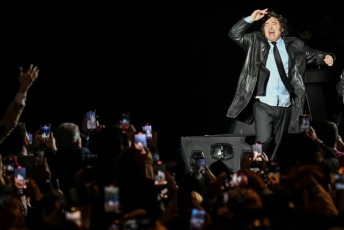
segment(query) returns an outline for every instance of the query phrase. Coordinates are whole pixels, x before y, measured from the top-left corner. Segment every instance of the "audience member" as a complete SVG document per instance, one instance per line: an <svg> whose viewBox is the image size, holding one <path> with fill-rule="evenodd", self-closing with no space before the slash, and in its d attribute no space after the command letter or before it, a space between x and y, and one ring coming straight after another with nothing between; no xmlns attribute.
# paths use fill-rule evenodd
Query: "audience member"
<svg viewBox="0 0 344 230"><path fill-rule="evenodd" d="M51 167L52 177L59 181L60 188L63 192L67 194L70 188L74 187L74 176L76 172L86 166L95 164L96 158L97 160L97 155L91 153L88 148L82 147L82 143L80 135L79 127L75 124L66 122L59 125L56 131L55 137L57 150L52 157L51 164L48 165Z"/></svg>
<svg viewBox="0 0 344 230"><path fill-rule="evenodd" d="M339 167L343 167L344 165L344 151L339 150L344 148L342 148L344 145L340 135L339 136L337 125L333 122L328 120L323 122L317 127L317 136L323 144L324 146L325 144L324 148L326 148L338 158L339 163ZM337 147L338 145L339 149Z"/></svg>
<svg viewBox="0 0 344 230"><path fill-rule="evenodd" d="M23 230L44 229L107 230L111 228L124 229L130 221L140 229L189 229L192 209L205 210L205 229L292 229L344 227L341 219L344 212L342 201L344 197L334 192L333 175L337 175L339 154L344 145L334 124L329 121L316 128L311 127L310 131L291 135L278 150L279 162L269 161L266 154L246 153L241 156L241 169L236 172L227 167L225 161L216 161L208 167L195 164L191 172L186 174L182 164L165 162L153 157L153 153L159 153L158 146L157 132L153 131L153 138L148 141L148 147L140 148L134 141L135 127L131 124L125 131L116 126L104 126L98 125L96 129L86 133L82 139L78 125L70 122L60 123L55 133L51 132L49 138L44 138L36 131L31 154L25 147L27 143L25 125L17 121L11 132L7 134L0 147L0 224L0 228L9 229L13 226ZM33 156L33 167L27 190L22 194L14 193L13 184L2 176L2 156L19 156L28 154ZM118 187L120 207L117 212L110 212L104 208L105 186ZM82 214L75 222L68 219L74 213ZM173 169L174 173L180 175L172 175L168 169ZM58 181L59 187L50 181ZM180 178L177 185L175 178Z"/></svg>
<svg viewBox="0 0 344 230"><path fill-rule="evenodd" d="M31 86L37 78L38 76L39 69L31 64L28 69L24 72L22 67L19 68L19 89L15 98L8 108L3 117L0 121L0 143L4 141L4 140L18 124L20 118L22 113L25 106L26 98L28 91Z"/></svg>

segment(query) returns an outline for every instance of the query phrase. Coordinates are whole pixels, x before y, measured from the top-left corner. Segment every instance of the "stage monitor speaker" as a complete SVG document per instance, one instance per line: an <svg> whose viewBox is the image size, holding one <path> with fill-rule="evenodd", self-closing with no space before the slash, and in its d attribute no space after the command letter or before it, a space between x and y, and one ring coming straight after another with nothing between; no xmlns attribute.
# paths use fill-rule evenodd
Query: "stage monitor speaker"
<svg viewBox="0 0 344 230"><path fill-rule="evenodd" d="M219 160L223 161L228 168L234 171L240 170L240 164L243 153L251 151L251 144L253 141L253 137L241 135L223 134L225 135L217 135L195 136L182 137L181 142L182 154L185 165L186 172L191 172L191 163L193 154L198 154L201 150L204 154L205 160L208 167L213 163Z"/></svg>
<svg viewBox="0 0 344 230"><path fill-rule="evenodd" d="M235 119L231 119L229 123L229 128L228 133L230 134L234 134L234 135L238 134L239 135L254 136L256 135L255 130L255 122L254 122L251 124L247 124L241 121Z"/></svg>

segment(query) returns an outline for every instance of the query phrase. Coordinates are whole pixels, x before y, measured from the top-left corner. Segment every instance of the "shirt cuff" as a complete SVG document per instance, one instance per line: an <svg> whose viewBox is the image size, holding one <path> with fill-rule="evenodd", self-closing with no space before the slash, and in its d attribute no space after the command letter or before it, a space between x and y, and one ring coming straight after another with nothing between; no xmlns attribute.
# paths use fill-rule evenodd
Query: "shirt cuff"
<svg viewBox="0 0 344 230"><path fill-rule="evenodd" d="M251 20L250 16L248 16L244 18L245 21L249 23L253 23L254 21Z"/></svg>
<svg viewBox="0 0 344 230"><path fill-rule="evenodd" d="M25 95L22 93L19 92L16 94L15 101L23 105L25 105L26 99L26 95Z"/></svg>

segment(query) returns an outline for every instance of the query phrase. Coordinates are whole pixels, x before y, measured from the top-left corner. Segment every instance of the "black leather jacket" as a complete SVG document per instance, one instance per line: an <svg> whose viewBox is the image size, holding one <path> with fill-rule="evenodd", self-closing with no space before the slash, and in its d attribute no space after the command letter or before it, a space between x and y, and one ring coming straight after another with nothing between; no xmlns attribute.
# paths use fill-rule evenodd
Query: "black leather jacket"
<svg viewBox="0 0 344 230"><path fill-rule="evenodd" d="M247 54L238 82L234 98L227 112L226 116L232 118L238 118L237 116L243 111L256 95L256 86L258 82L259 73L266 72L269 76L269 72L265 67L264 63L269 52L270 47L268 41L262 32L258 31L249 33L246 32L252 24L246 22L243 18L232 27L227 35L238 45L245 50ZM299 131L298 117L303 114L306 94L305 90L305 86L303 81L306 68L306 64L310 64L325 65L324 60L325 55L330 54L335 61L335 55L312 49L305 45L305 44L301 39L294 37L283 37L289 57L289 78L293 87L295 95L291 98L292 110L291 120L289 124L289 132L293 133ZM238 119L249 123L246 117Z"/></svg>

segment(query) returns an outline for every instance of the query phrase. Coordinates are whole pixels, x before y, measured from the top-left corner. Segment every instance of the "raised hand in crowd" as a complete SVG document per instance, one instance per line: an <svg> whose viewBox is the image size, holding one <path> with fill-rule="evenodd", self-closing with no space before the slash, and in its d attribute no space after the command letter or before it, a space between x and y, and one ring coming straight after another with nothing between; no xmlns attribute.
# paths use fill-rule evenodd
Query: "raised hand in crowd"
<svg viewBox="0 0 344 230"><path fill-rule="evenodd" d="M35 66L31 64L28 69L24 72L22 67L19 68L19 89L17 93L15 98L8 108L3 117L0 121L0 144L6 138L17 125L24 109L26 100L27 92L38 76L39 69Z"/></svg>
<svg viewBox="0 0 344 230"><path fill-rule="evenodd" d="M24 72L23 67L19 67L19 81L20 85L19 92L26 96L27 93L29 88L32 86L33 82L37 79L39 71L38 67L31 64L28 69Z"/></svg>

